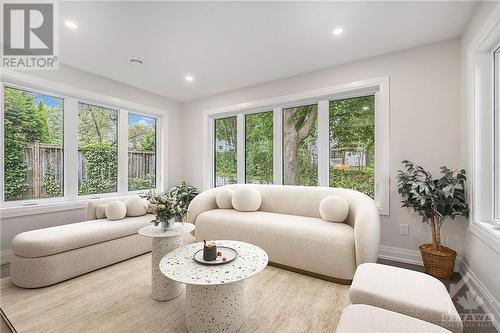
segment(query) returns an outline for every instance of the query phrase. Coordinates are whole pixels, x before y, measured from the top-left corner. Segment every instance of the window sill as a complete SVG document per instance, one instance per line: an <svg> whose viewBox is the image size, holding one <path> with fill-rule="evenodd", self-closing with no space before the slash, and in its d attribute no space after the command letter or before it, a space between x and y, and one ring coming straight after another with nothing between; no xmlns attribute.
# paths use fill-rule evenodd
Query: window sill
<svg viewBox="0 0 500 333"><path fill-rule="evenodd" d="M11 206L0 208L0 215L2 219L9 218L40 214L56 212L69 210L84 209L88 201L89 200L79 200L77 201L66 201L50 203L42 203L34 205L22 206Z"/></svg>
<svg viewBox="0 0 500 333"><path fill-rule="evenodd" d="M475 221L471 223L470 228L471 232L475 234L479 238L492 248L498 253L500 253L500 226L490 223L482 221Z"/></svg>

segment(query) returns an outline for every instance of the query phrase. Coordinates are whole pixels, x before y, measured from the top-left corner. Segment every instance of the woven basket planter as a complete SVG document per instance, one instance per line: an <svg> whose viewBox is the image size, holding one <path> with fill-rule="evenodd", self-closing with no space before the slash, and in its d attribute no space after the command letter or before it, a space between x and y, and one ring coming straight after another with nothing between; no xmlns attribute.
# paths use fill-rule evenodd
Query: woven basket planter
<svg viewBox="0 0 500 333"><path fill-rule="evenodd" d="M453 278L456 253L455 251L447 247L441 246L439 250L434 250L432 244L424 244L419 247L425 268L425 272L435 277L443 279L451 279Z"/></svg>

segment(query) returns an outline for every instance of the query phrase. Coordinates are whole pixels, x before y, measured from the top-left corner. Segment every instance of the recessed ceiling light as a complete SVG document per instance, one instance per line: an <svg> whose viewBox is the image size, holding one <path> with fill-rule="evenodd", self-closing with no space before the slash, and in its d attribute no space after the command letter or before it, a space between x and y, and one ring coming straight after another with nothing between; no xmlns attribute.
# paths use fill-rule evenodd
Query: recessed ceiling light
<svg viewBox="0 0 500 333"><path fill-rule="evenodd" d="M131 58L129 59L130 63L135 64L141 64L142 66L143 62L143 61L137 58Z"/></svg>
<svg viewBox="0 0 500 333"><path fill-rule="evenodd" d="M187 82L191 82L194 81L194 77L191 75L187 75L186 74L185 79Z"/></svg>
<svg viewBox="0 0 500 333"><path fill-rule="evenodd" d="M75 22L67 20L67 21L64 22L66 26L67 27L71 29L77 29L78 27L78 26Z"/></svg>
<svg viewBox="0 0 500 333"><path fill-rule="evenodd" d="M338 36L342 34L343 32L343 28L342 28L338 27L340 28L335 28L332 32L332 33L334 36Z"/></svg>
<svg viewBox="0 0 500 333"><path fill-rule="evenodd" d="M368 106L364 106L363 105L362 110L366 111L370 109Z"/></svg>

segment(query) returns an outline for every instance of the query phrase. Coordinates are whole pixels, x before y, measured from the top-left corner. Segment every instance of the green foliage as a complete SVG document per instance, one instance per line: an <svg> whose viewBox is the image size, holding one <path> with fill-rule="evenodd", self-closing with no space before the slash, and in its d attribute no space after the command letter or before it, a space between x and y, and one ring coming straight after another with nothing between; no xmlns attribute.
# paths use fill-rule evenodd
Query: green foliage
<svg viewBox="0 0 500 333"><path fill-rule="evenodd" d="M227 151L218 151L218 147L216 146L215 161L215 172L217 184L216 185L232 184L237 182L236 174L237 172L236 147L236 117L228 117L215 120L215 133L216 145L220 142L217 141L225 142L227 145L232 147L232 149Z"/></svg>
<svg viewBox="0 0 500 333"><path fill-rule="evenodd" d="M4 188L5 197L6 201L28 199L26 195L29 185L26 180L28 167L24 159L24 155L28 142L32 142L43 138L43 132L39 115L35 106L34 100L31 95L24 91L19 90L6 87L4 90L4 142L5 147L4 160L5 183Z"/></svg>
<svg viewBox="0 0 500 333"><path fill-rule="evenodd" d="M140 149L143 150L151 151L155 151L155 145L156 137L155 132L148 132L142 139L140 142Z"/></svg>
<svg viewBox="0 0 500 333"><path fill-rule="evenodd" d="M117 190L117 148L113 143L107 142L95 142L84 145L80 147L83 152L86 163L86 170L83 181L79 189L79 195L84 195L114 192Z"/></svg>
<svg viewBox="0 0 500 333"><path fill-rule="evenodd" d="M106 142L117 143L118 112L115 110L79 103L78 124L79 146L85 145L94 142Z"/></svg>
<svg viewBox="0 0 500 333"><path fill-rule="evenodd" d="M155 175L153 174L147 174L145 178L129 178L128 181L128 187L129 191L134 191L148 189L154 188L155 184Z"/></svg>
<svg viewBox="0 0 500 333"><path fill-rule="evenodd" d="M253 183L272 184L273 180L273 112L264 112L260 113L250 114L246 116L246 139L245 143L246 155L246 182Z"/></svg>
<svg viewBox="0 0 500 333"><path fill-rule="evenodd" d="M154 222L156 226L161 221L167 221L173 218L182 219L186 214L190 203L199 193L198 189L183 182L182 183L169 189L164 195L155 195L151 190L148 196L149 201L155 208L154 210L157 217Z"/></svg>
<svg viewBox="0 0 500 333"><path fill-rule="evenodd" d="M45 197L58 197L62 196L62 191L59 185L56 180L54 170L51 164L49 164L46 172L43 178L42 183L42 189L43 189L45 193Z"/></svg>
<svg viewBox="0 0 500 333"><path fill-rule="evenodd" d="M403 161L405 171L399 170L397 175L398 187L398 191L402 197L402 207L410 207L422 217L423 222L428 222L432 219L436 219L439 225L448 217L454 218L459 215L463 216L467 218L469 215L469 208L465 196L465 183L466 179L465 170L458 171L449 169L445 166L441 167L441 178L437 179L433 179L431 173L409 161Z"/></svg>
<svg viewBox="0 0 500 333"><path fill-rule="evenodd" d="M336 169L332 167L330 170L330 186L351 189L356 190L374 198L374 182L375 178L374 174L374 170L372 167L368 167L357 169L352 169L344 170Z"/></svg>

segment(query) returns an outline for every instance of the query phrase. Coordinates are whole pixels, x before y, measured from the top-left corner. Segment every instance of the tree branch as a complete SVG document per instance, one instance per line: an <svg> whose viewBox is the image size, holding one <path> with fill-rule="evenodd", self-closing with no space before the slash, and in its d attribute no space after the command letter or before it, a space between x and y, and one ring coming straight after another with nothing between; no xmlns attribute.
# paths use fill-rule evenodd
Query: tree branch
<svg viewBox="0 0 500 333"><path fill-rule="evenodd" d="M310 133L315 124L315 121L317 117L317 109L313 109L309 114L307 119L301 127L299 131L298 132L299 140L302 140L306 138Z"/></svg>

